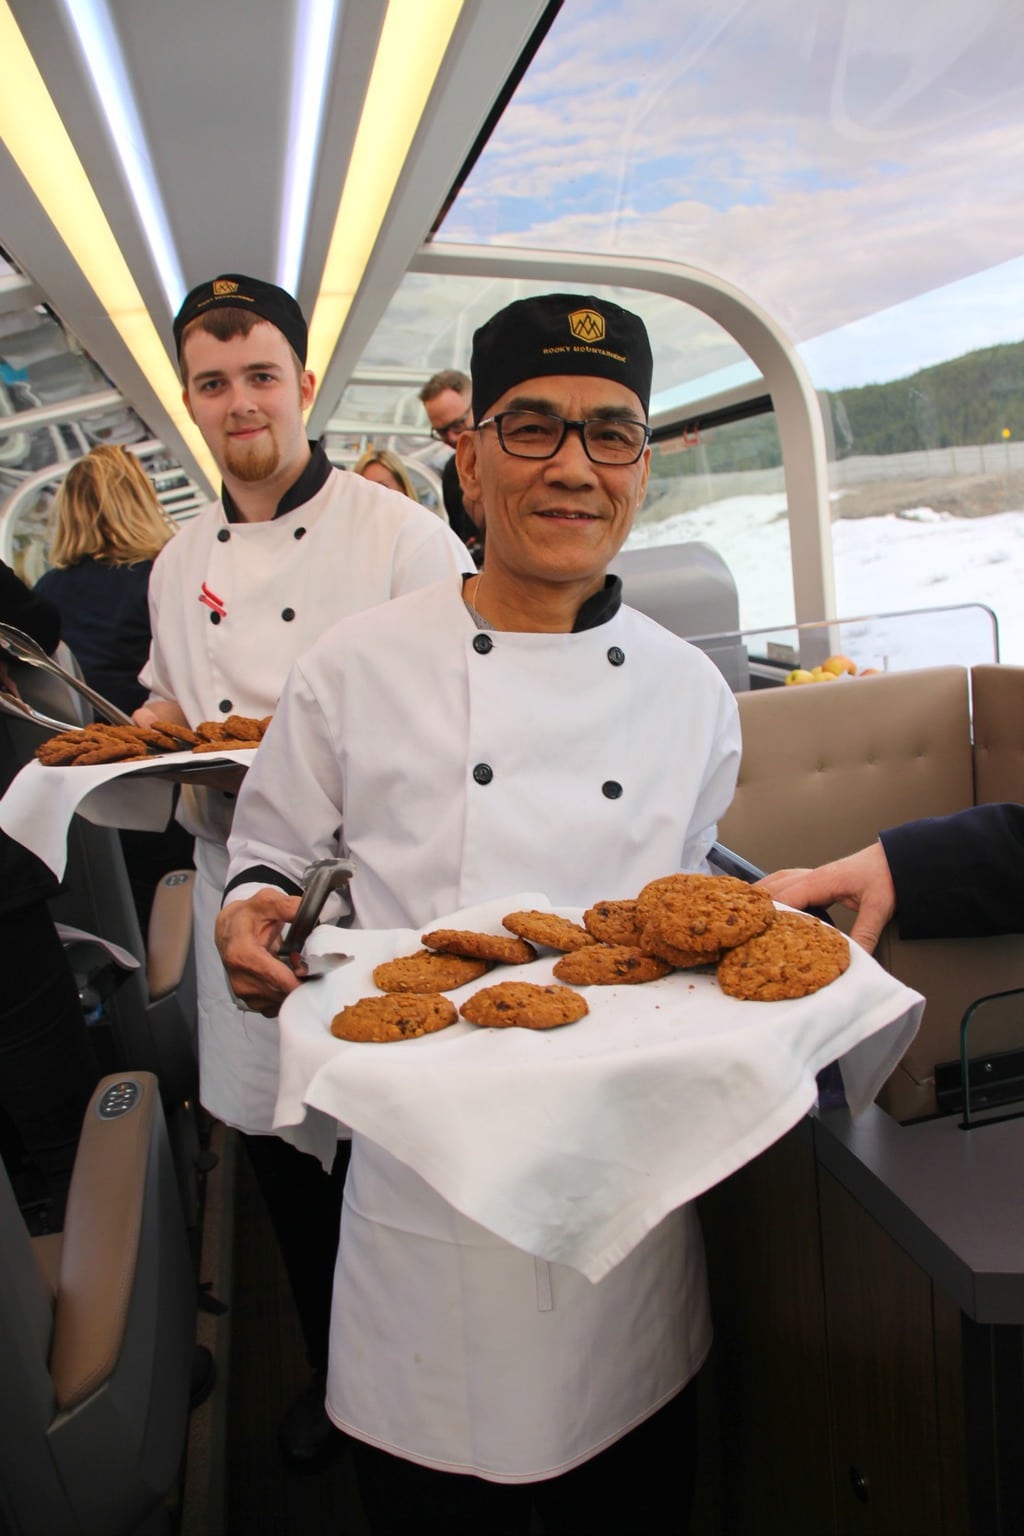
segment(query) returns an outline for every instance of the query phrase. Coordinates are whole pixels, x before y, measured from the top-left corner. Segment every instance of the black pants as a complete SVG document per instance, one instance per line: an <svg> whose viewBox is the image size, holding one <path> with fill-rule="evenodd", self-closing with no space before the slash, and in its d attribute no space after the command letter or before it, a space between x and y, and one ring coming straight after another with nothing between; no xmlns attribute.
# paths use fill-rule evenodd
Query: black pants
<svg viewBox="0 0 1024 1536"><path fill-rule="evenodd" d="M401 1459L360 1442L352 1442L361 1497L373 1536L409 1536L413 1533L443 1532L452 1536L527 1536L533 1510L540 1516L545 1536L670 1536L687 1536L695 1486L697 1435L696 1382L692 1383L650 1418L600 1454L561 1476L527 1485L495 1484L473 1476L435 1471Z"/></svg>
<svg viewBox="0 0 1024 1536"><path fill-rule="evenodd" d="M0 918L0 1099L0 1142L4 1161L22 1203L35 1200L49 1202L51 1230L60 1228L83 1116L99 1074L78 996L76 984L45 902L41 900Z"/></svg>
<svg viewBox="0 0 1024 1536"><path fill-rule="evenodd" d="M338 1245L342 1198L351 1149L349 1141L340 1142L332 1171L326 1174L318 1161L275 1136L242 1135L243 1140L273 1227L291 1285L311 1369L326 1369L335 1259Z"/></svg>

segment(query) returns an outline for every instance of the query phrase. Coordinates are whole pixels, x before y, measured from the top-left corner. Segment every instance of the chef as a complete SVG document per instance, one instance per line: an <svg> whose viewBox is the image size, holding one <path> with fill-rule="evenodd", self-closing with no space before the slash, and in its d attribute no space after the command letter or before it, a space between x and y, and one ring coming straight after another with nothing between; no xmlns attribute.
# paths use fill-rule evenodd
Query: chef
<svg viewBox="0 0 1024 1536"><path fill-rule="evenodd" d="M202 283L189 292L174 322L185 404L224 476L221 498L185 525L154 565L149 591L153 646L141 678L151 696L134 717L145 724L164 717L194 726L200 721L272 714L291 663L338 618L474 567L463 546L436 517L397 493L331 467L321 445L307 442L302 416L314 397L315 378L305 367L308 328L295 298L273 285L235 273ZM340 1197L316 1165L270 1135L277 1084L277 1040L275 1026L238 1008L229 993L211 937L227 870L225 845L234 806L233 793L201 788L184 792L181 818L196 837L195 921L199 1012L200 1098L212 1115L243 1131L282 1246L313 1366L325 1366L330 1277ZM322 1381L312 1383L313 1429L283 1427L283 1448L304 1464L334 1438L322 1416ZM333 1200L333 1217L317 1203Z"/></svg>
<svg viewBox="0 0 1024 1536"><path fill-rule="evenodd" d="M294 666L274 722L240 796L218 941L235 991L271 1014L297 980L269 951L297 903L289 892L305 859L336 853L343 837L358 867L351 891L358 925L417 928L470 903L531 890L572 906L633 894L650 877L701 866L734 788L740 748L736 706L720 674L702 653L622 604L620 580L605 571L628 534L648 481L651 350L640 319L597 297L558 294L514 302L475 333L472 365L474 426L457 443L461 479L486 516L486 559L480 575L442 583L339 625ZM327 1402L332 1419L352 1436L371 1529L525 1530L535 1504L548 1532L685 1530L692 1468L693 1391L685 1391L709 1349L710 1331L701 1241L692 1208L670 1214L598 1285L565 1266L543 1264L460 1215L410 1169L361 1136L355 1137L336 1278Z"/></svg>

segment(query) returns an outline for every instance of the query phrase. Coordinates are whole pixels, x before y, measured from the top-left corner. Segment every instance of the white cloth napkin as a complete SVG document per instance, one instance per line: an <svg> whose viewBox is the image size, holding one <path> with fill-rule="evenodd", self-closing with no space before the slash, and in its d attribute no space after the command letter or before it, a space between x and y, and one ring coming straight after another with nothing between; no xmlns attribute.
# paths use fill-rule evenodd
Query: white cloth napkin
<svg viewBox="0 0 1024 1536"><path fill-rule="evenodd" d="M435 1034L399 1044L373 1045L337 1041L328 1033L332 1015L347 1003L375 993L373 966L419 948L419 933L325 929L313 934L311 949L354 953L355 962L301 987L287 999L280 1016L281 1070L275 1129L329 1165L340 1126L368 1137L413 1169L459 1211L531 1254L576 1268L594 1282L612 1268L670 1211L698 1195L765 1150L815 1103L817 1070L840 1058L851 1110L863 1109L907 1048L925 1003L854 945L845 975L809 998L775 1003L742 1002L723 995L712 973L676 972L652 984L581 988L591 1011L580 1023L549 1031L480 1029L463 1022ZM467 909L430 925L499 932L505 912L551 904L530 893ZM475 990L503 979L551 983L555 955L543 950L537 962L500 970L447 995L458 1005ZM558 909L578 921L582 912Z"/></svg>
<svg viewBox="0 0 1024 1536"><path fill-rule="evenodd" d="M37 855L59 879L63 877L67 859L67 836L72 816L77 812L95 824L142 831L159 831L168 825L173 803L173 782L162 775L184 768L199 775L227 762L249 765L252 751L232 751L202 756L202 769L198 769L195 753L171 753L136 762L65 768L47 767L35 760L21 769L0 801L0 826L8 835Z"/></svg>
<svg viewBox="0 0 1024 1536"><path fill-rule="evenodd" d="M56 923L55 928L62 945L66 946L70 943L82 941L100 948L122 969L132 971L140 968L141 962L127 950L111 941L76 927L61 923Z"/></svg>

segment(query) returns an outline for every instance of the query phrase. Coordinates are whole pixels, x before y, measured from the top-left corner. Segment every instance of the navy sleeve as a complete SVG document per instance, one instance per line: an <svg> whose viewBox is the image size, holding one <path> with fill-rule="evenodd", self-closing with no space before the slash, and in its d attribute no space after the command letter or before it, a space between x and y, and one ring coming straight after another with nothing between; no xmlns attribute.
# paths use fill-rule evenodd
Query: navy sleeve
<svg viewBox="0 0 1024 1536"><path fill-rule="evenodd" d="M1024 932L1024 806L1017 804L988 804L943 817L913 821L881 833L881 840L893 877L897 898L896 915L902 939L971 937Z"/></svg>
<svg viewBox="0 0 1024 1536"><path fill-rule="evenodd" d="M27 587L9 566L0 561L0 621L18 628L37 642L50 655L59 643L61 633L59 611L52 602Z"/></svg>

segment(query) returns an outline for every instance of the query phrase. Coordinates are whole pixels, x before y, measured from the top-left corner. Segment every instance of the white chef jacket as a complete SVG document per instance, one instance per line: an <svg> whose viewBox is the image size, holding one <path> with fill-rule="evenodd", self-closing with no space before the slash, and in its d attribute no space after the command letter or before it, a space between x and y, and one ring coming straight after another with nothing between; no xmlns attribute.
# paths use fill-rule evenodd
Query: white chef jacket
<svg viewBox="0 0 1024 1536"><path fill-rule="evenodd" d="M291 663L340 618L475 567L464 546L440 520L408 498L350 473L332 469L307 500L267 522L230 521L220 501L205 509L167 544L154 564L149 591L152 639L149 661L140 676L154 700L175 700L191 724L236 713L259 718L273 713ZM196 838L195 919L199 1016L200 1098L209 1111L227 1123L253 1133L270 1133L277 1086L277 1025L238 1007L229 991L212 935L226 873L225 845L236 797L216 790L184 790L179 817ZM317 449L306 473L315 483L324 460Z"/></svg>
<svg viewBox="0 0 1024 1536"><path fill-rule="evenodd" d="M296 664L261 752L243 787L229 850L231 895L241 900L267 881L250 873L268 865L293 878L305 860L338 852L341 832L358 868L350 889L359 925L414 928L477 901L530 889L544 890L557 906L627 896L658 874L700 866L733 793L740 747L736 705L721 675L702 653L627 607L597 627L567 635L478 631L454 583L442 583L338 626ZM327 1409L342 1430L422 1464L508 1482L552 1476L591 1456L654 1411L696 1373L711 1342L703 1255L693 1210L675 1211L597 1286L564 1266L542 1264L459 1214L407 1167L358 1134L347 1181L333 1314Z"/></svg>

